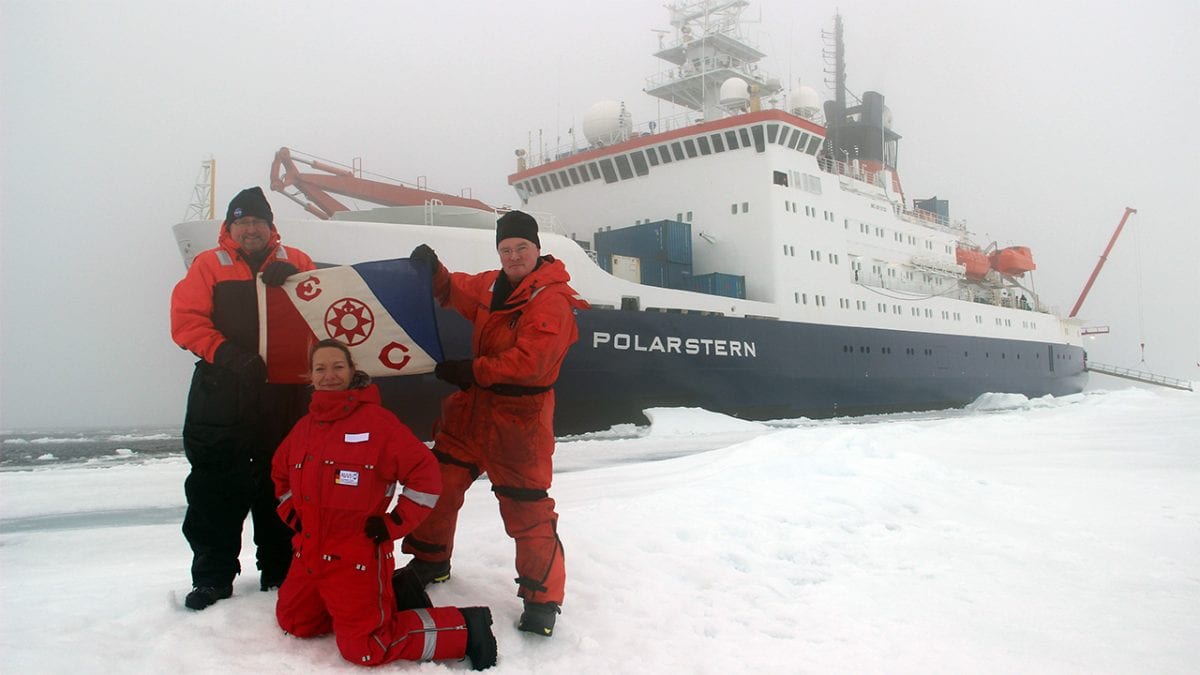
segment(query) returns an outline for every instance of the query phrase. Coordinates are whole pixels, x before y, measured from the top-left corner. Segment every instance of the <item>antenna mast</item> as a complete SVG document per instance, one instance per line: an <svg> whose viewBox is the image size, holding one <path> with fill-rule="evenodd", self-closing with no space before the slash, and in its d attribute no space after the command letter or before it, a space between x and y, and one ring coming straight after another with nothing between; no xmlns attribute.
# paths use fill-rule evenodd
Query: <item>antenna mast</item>
<svg viewBox="0 0 1200 675"><path fill-rule="evenodd" d="M214 201L215 197L215 173L216 161L212 157L203 161L194 186L192 198L184 217L184 221L201 220L209 220L214 219L215 207Z"/></svg>

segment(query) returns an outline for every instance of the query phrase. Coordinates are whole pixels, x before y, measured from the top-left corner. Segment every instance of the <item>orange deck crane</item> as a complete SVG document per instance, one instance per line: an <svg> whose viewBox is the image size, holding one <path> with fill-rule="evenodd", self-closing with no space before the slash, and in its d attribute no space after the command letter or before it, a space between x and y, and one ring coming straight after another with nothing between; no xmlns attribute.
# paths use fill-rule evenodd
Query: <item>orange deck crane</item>
<svg viewBox="0 0 1200 675"><path fill-rule="evenodd" d="M352 170L317 160L294 156L292 150L283 146L276 153L271 170L270 189L286 196L317 217L329 220L335 212L352 210L334 198L331 193L366 201L383 206L422 206L431 202L494 211L493 207L471 197L451 195L425 189L363 178ZM296 164L302 164L324 173L302 173ZM300 193L288 192L289 187Z"/></svg>

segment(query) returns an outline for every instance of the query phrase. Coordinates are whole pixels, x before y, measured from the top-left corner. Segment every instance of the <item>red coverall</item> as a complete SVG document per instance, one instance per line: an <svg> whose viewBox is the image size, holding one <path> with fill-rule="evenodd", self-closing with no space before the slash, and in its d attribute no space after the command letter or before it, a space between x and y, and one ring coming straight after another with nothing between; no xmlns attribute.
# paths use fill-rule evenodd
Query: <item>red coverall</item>
<svg viewBox="0 0 1200 675"><path fill-rule="evenodd" d="M443 492L433 512L404 542L403 551L425 561L450 560L458 512L463 504L465 491L482 472L488 473L508 535L515 539L518 595L530 602L563 604L565 568L553 499L548 496L552 475L554 396L552 388L568 349L579 337L573 310L589 307L567 283L570 278L562 262L542 255L540 265L517 285L502 308L492 311L493 287L500 272L496 270L473 275L449 272L441 265L434 274L434 295L443 306L450 306L473 323L473 375L477 385L451 395L443 402L442 415L435 427L434 453L440 462Z"/></svg>
<svg viewBox="0 0 1200 675"><path fill-rule="evenodd" d="M381 515L393 539L403 536L428 515L440 492L439 470L432 454L394 415L382 407L376 385L361 389L314 392L309 414L300 420L276 452L272 470L281 518L297 530L292 542L296 554L277 598L277 620L285 631L299 637L313 637L333 631L341 655L354 664L376 666L395 660L461 659L466 654L467 632L462 614L454 607L396 611L391 578L394 567L392 540L376 545L364 532L367 516ZM398 481L405 487L392 514L385 514Z"/></svg>

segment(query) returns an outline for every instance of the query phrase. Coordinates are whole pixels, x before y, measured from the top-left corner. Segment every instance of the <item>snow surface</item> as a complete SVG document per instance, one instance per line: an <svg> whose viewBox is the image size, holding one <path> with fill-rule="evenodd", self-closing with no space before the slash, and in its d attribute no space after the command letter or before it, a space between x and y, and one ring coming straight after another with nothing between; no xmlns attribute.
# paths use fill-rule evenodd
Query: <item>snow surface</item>
<svg viewBox="0 0 1200 675"><path fill-rule="evenodd" d="M481 484L469 492L459 527L453 579L430 590L437 605L491 605L501 654L496 673L633 673L830 672L1179 673L1200 671L1200 397L1187 393L1132 389L1035 400L1006 395L985 396L964 410L857 418L750 423L696 410L653 409L650 428L628 426L559 441L554 489L568 564L567 601L553 639L518 633L511 541L503 533L493 495ZM5 672L350 672L330 637L303 641L283 635L273 619L274 594L259 592L255 573L238 577L234 597L200 613L183 609L191 554L180 532L186 460L132 458L122 465L62 466L0 472L0 662ZM467 669L466 662L387 665L424 674ZM241 564L253 570L249 525Z"/></svg>

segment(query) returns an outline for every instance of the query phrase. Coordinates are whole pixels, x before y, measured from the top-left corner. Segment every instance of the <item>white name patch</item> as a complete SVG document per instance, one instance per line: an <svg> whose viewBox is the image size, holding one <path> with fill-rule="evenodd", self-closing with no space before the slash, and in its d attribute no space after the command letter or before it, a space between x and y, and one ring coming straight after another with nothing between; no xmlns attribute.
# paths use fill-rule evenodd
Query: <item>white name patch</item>
<svg viewBox="0 0 1200 675"><path fill-rule="evenodd" d="M340 469L334 483L341 485L354 486L358 486L359 482L359 474L357 471L343 470Z"/></svg>
<svg viewBox="0 0 1200 675"><path fill-rule="evenodd" d="M360 443L368 441L370 436L369 431L365 433L346 433L343 440L347 443Z"/></svg>

